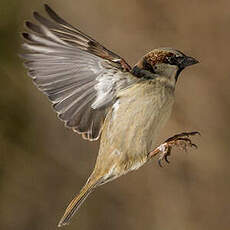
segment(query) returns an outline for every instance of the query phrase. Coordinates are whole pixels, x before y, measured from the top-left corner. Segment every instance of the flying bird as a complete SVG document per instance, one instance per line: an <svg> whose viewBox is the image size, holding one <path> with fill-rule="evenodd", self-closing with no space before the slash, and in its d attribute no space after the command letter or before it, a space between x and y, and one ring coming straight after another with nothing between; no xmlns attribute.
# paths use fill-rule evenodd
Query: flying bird
<svg viewBox="0 0 230 230"><path fill-rule="evenodd" d="M158 48L146 54L132 67L121 57L103 46L95 40L71 25L55 13L49 6L45 4L45 8L48 18L44 17L35 11L33 15L37 22L37 25L27 20L25 24L29 32L22 33L25 41L23 46L26 51L21 55L28 70L28 74L33 80L38 89L47 95L59 117L70 128L75 132L81 134L83 138L92 141L100 139L100 147L94 170L77 196L71 201L59 223L59 227L67 224L83 202L94 189L131 171L136 170L152 159L155 155L159 154L159 165L164 159L167 163L173 145L185 150L189 147L196 147L189 137L200 133L196 132L179 133L168 139L156 148L156 138L170 116L174 100L175 87L181 71L187 67L199 63L196 59L172 48Z"/></svg>

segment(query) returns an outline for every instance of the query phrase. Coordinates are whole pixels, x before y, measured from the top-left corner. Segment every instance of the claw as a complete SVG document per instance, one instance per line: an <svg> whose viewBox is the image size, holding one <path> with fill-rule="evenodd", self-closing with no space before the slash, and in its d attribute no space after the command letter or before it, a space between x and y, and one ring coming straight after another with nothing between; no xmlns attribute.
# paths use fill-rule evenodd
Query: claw
<svg viewBox="0 0 230 230"><path fill-rule="evenodd" d="M163 168L162 163L161 164L162 159L158 159L158 163L161 168Z"/></svg>
<svg viewBox="0 0 230 230"><path fill-rule="evenodd" d="M166 142L172 141L177 139L180 138L192 136L197 135L201 135L200 132L196 131L192 131L194 132L185 132L178 134L175 135L167 139Z"/></svg>
<svg viewBox="0 0 230 230"><path fill-rule="evenodd" d="M179 141L181 140L182 141L188 142L186 143L192 144L191 140L188 138L184 138L180 137L182 138L177 138L176 141L180 140Z"/></svg>
<svg viewBox="0 0 230 230"><path fill-rule="evenodd" d="M192 147L196 149L198 149L198 146L196 144L192 143L191 146Z"/></svg>
<svg viewBox="0 0 230 230"><path fill-rule="evenodd" d="M177 135L182 136L188 136L186 137L197 135L201 135L200 132L196 131L192 131L194 132L184 132L180 134Z"/></svg>
<svg viewBox="0 0 230 230"><path fill-rule="evenodd" d="M196 135L202 136L201 135L201 133L197 131L192 132L190 134L191 136Z"/></svg>
<svg viewBox="0 0 230 230"><path fill-rule="evenodd" d="M158 160L158 163L160 167L163 167L162 163L163 159L166 163L168 163L169 165L170 161L168 158L169 157L173 146L179 147L182 150L187 152L188 148L191 147L197 149L198 147L196 144L192 143L191 139L188 137L196 135L201 135L200 132L195 131L193 132L184 132L173 136L169 138L162 144L152 152L149 154L151 159L151 157L156 155L156 154L160 153L160 156Z"/></svg>
<svg viewBox="0 0 230 230"><path fill-rule="evenodd" d="M168 156L170 155L165 155L164 160L165 158L165 160L169 165L170 161L168 160Z"/></svg>

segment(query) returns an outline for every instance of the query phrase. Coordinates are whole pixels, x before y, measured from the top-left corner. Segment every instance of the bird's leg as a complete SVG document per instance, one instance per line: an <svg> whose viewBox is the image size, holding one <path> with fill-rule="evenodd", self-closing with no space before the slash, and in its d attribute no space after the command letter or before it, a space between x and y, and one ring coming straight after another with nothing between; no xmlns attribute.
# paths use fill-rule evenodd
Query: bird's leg
<svg viewBox="0 0 230 230"><path fill-rule="evenodd" d="M161 165L162 160L164 160L168 163L170 163L168 159L171 153L172 147L179 147L181 150L186 151L187 151L189 147L197 148L197 145L193 143L189 137L197 135L201 135L200 134L199 132L182 132L184 133L177 134L167 139L166 141L151 152L149 153L148 158L150 159L160 153L158 162L161 167L162 167L162 163Z"/></svg>

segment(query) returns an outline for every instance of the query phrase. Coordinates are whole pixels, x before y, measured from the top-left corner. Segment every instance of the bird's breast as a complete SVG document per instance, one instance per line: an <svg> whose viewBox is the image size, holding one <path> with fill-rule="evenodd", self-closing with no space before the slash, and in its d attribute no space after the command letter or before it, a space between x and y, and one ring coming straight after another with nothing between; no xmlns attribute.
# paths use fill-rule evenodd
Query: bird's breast
<svg viewBox="0 0 230 230"><path fill-rule="evenodd" d="M127 162L131 161L130 167L138 167L140 166L140 162L144 160L149 152L153 150L157 136L162 127L164 126L170 115L174 99L173 90L156 83L142 82L144 83L137 84L127 89L120 92L118 99L106 119L102 134L100 150L100 154L112 154L116 153L123 160ZM133 162L136 162L136 166Z"/></svg>

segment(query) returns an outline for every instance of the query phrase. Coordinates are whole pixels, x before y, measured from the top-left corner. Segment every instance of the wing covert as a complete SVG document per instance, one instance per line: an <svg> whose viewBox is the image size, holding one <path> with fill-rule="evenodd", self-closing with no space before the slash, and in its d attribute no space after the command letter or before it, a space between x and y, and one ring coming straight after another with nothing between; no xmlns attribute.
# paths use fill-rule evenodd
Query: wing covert
<svg viewBox="0 0 230 230"><path fill-rule="evenodd" d="M50 19L48 19L35 12L34 17L39 23L38 25L31 22L25 22L26 26L30 32L22 34L26 42L22 46L28 51L21 55L25 60L24 64L28 68L28 72L37 87L48 96L49 100L53 103L53 107L58 114L58 117L65 122L66 126L81 134L85 139L92 140L98 139L109 107L113 104L116 99L117 91L130 85L135 81L129 72L131 68L121 57L108 50L96 41L69 24L61 18L46 4L45 9Z"/></svg>

